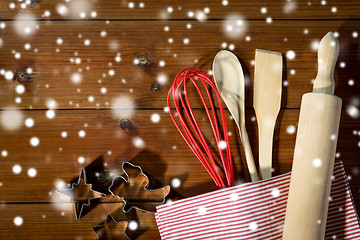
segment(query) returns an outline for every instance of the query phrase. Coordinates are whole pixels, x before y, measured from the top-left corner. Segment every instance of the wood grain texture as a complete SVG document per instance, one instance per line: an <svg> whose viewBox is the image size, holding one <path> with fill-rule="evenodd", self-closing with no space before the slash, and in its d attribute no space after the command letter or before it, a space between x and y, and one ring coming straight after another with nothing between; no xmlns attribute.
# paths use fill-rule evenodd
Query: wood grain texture
<svg viewBox="0 0 360 240"><path fill-rule="evenodd" d="M223 50L217 53L213 61L213 79L219 92L221 97L233 119L239 129L239 134L242 141L242 145L244 149L246 161L252 182L258 181L260 179L256 167L245 124L245 81L243 72L240 63L235 55L229 51Z"/></svg>
<svg viewBox="0 0 360 240"><path fill-rule="evenodd" d="M10 19L14 18L19 14L31 14L38 19L83 19L80 16L81 11L85 13L84 19L183 19L194 20L199 12L209 8L209 13L205 15L209 19L222 19L227 17L232 14L239 14L245 18L254 19L259 19L267 17L282 19L336 19L359 18L360 6L356 0L346 0L342 1L328 0L324 3L320 1L284 1L280 0L266 1L228 1L227 5L223 4L223 1L212 1L202 0L196 1L184 0L171 0L131 1L93 0L73 0L67 3L62 1L52 0L45 1L41 0L34 0L32 5L24 9L21 8L21 3L16 4L14 9L9 8L10 1L0 1L0 19ZM67 7L67 14L59 14L58 5L63 5ZM92 11L97 12L96 17L91 16ZM45 11L50 11L50 16L44 15ZM266 8L266 13L262 13L261 8ZM194 17L189 16L189 12L194 12ZM170 6L173 10L167 11ZM145 5L140 7L140 2ZM331 8L336 7L336 12ZM131 3L135 4L131 9Z"/></svg>
<svg viewBox="0 0 360 240"><path fill-rule="evenodd" d="M85 110L78 111L58 110L54 119L47 119L44 111L36 110L24 111L24 117L31 117L36 123L31 129L23 126L18 130L11 132L2 130L0 140L1 150L6 150L8 155L2 158L2 167L0 171L0 201L5 202L46 202L69 201L54 192L59 179L67 183L78 177L81 168L99 162L100 168L105 164L107 169L113 170L116 175L122 175L121 163L125 161L141 166L151 179L150 188L156 188L171 184L172 179L177 178L181 180L181 187L173 189L173 197L189 197L217 189L215 185L175 128L168 114L157 110L143 110L133 112L132 116L128 115L134 128L125 133L119 126L116 118L111 111L103 110L99 111ZM274 175L290 171L293 155L296 134L291 131L297 124L299 110L295 109L281 110L275 130L273 158ZM352 178L350 182L355 199L359 199L360 180L358 161L360 150L357 146L359 140L357 135L353 135L354 129L360 129L359 121L348 116L343 112L340 129L337 152L339 153L337 158L343 160L347 172ZM232 133L230 141L232 150L236 165L236 172L240 181L250 181L243 153L237 148L240 144L235 123L229 120L229 128ZM246 111L248 133L256 162L258 158L256 123L254 119L254 111ZM201 127L213 145L215 140L210 137L209 126L206 121L201 120ZM36 147L31 146L29 140L34 136L38 137L41 143ZM27 173L29 168L34 168L38 171L36 177L30 178ZM19 174L13 174L12 169L15 164L19 164L23 171ZM157 123L153 123L150 118L154 113L159 114L161 120ZM77 162L80 155L86 159L84 165ZM78 135L80 130L85 130L86 136L82 138ZM61 138L62 130L67 132L67 138ZM200 120L203 113L197 109L196 113ZM139 138L144 141L144 146L139 148L133 145L141 146ZM102 160L94 161L102 156Z"/></svg>
<svg viewBox="0 0 360 240"><path fill-rule="evenodd" d="M272 173L272 160L273 140L275 124L281 107L282 89L283 58L281 53L260 49L256 49L255 60L253 105L257 120L259 143L259 166L262 179L267 179L271 177Z"/></svg>
<svg viewBox="0 0 360 240"><path fill-rule="evenodd" d="M247 21L248 29L244 36L233 40L223 34L223 21L213 21L205 23L194 22L191 29L186 28L187 21L126 21L122 22L86 21L67 22L59 21L36 22L39 27L32 36L24 37L18 36L13 27L14 22L7 22L6 29L0 29L3 46L0 50L0 68L15 72L29 68L40 74L24 83L26 91L20 95L16 93L15 88L19 83L15 81L7 81L0 75L0 109L15 106L19 108L45 109L47 99L55 99L60 109L75 109L79 108L98 109L107 109L111 107L114 98L118 96L130 96L137 108L164 108L168 90L176 74L185 67L196 66L206 71L210 70L213 58L223 43L235 45L234 53L240 58L247 81L246 88L246 106L252 106L252 88L250 80L253 76L253 67L251 63L254 58L256 48L260 48L282 52L285 56L289 50L295 51L295 59L286 61L286 72L283 78L287 80L287 86L283 88L282 107L298 108L302 94L312 91L312 82L317 72L317 53L312 47L329 30L339 33L340 51L339 60L335 70L336 94L343 99L345 108L350 104L359 107L359 84L360 72L358 66L360 61L358 38L352 38L352 31L360 31L360 21L275 21L271 24L261 21ZM134 60L140 55L151 55L151 64L144 66L135 65ZM160 79L162 83L157 92L151 92L152 84ZM83 79L80 84L74 84L71 80L75 73ZM23 49L26 42L31 44L31 50ZM13 51L21 54L21 58L15 59ZM118 52L121 57L121 62L114 61ZM102 30L107 32L107 37L100 37ZM61 45L56 44L58 37L64 41ZM187 45L182 42L186 37L191 42ZM86 39L91 41L90 47L84 44ZM114 76L109 76L109 70L114 70ZM21 103L15 103L17 97L21 97ZM352 85L347 84L350 79L356 82ZM346 65L343 69L338 65L342 62ZM166 25L170 28L169 32L163 30ZM246 41L245 36L250 36L252 41ZM101 92L101 88L106 88L106 95ZM165 67L160 66L161 61L165 61ZM308 29L309 33L304 35L304 29ZM173 38L173 43L168 43L169 38ZM89 101L90 96L94 97L94 101ZM195 102L193 107L200 107Z"/></svg>
<svg viewBox="0 0 360 240"><path fill-rule="evenodd" d="M85 239L94 240L99 239L93 230L93 227L101 224L106 218L101 208L103 206L98 206L81 219L77 221L74 215L74 206L70 203L34 204L0 204L0 211L1 216L0 221L0 239L40 239L47 240L51 235L51 239L57 239L61 240L66 239L72 240ZM154 214L137 209L133 209L130 214L120 213L121 217L119 215L119 210L113 215L125 221L137 221L139 227L136 231L127 230L127 234L133 238L151 240L160 238L155 222ZM19 226L14 225L14 220L17 216L21 216L23 223ZM122 221L118 224L128 224Z"/></svg>
<svg viewBox="0 0 360 240"><path fill-rule="evenodd" d="M341 99L330 94L318 93L313 92L303 96L298 125L291 177L284 224L283 240L295 239L300 240L304 239L315 240L325 238L325 234L327 217L332 180L337 142L341 111ZM320 224L311 224L320 221ZM326 80L331 82L331 78Z"/></svg>
<svg viewBox="0 0 360 240"><path fill-rule="evenodd" d="M0 76L0 159L2 166L0 170L0 239L83 239L97 239L91 228L105 219L96 209L79 221L75 220L72 204L54 192L56 183L60 180L66 183L77 178L81 168L102 169L105 162L114 175L122 175L121 162L128 161L140 165L150 178L150 187L155 188L170 184L172 179L179 178L182 186L172 189L168 199L174 200L215 190L215 186L205 171L176 130L167 113L163 112L169 87L178 71L191 65L209 72L214 55L221 49L234 48L233 52L240 58L247 80L246 89L247 123L252 149L257 150L255 114L250 108L252 104L252 92L253 62L256 48L278 51L285 55L290 50L295 51L295 58L286 60L282 107L275 132L274 157L275 175L289 171L291 167L295 137L291 125L297 125L301 94L312 91L311 81L315 78L317 70L316 44L327 31L337 32L340 45L340 56L335 70L336 94L343 99L343 107L336 159L343 159L358 210L360 198L359 138L360 126L358 112L360 105L359 90L360 68L359 37L353 37L354 32L360 33L359 9L360 5L357 0L336 1L230 1L226 7L221 1L187 1L175 0L133 1L134 8L129 8L130 1L96 0L74 0L70 2L55 0L32 0L33 6L20 9L20 1L2 0L0 4L0 70L18 72L31 68L36 76L21 84L26 88L23 94L16 93L16 88L20 83ZM236 148L240 145L235 124L229 120L232 146L239 180L249 180L242 152ZM235 13L239 19L245 19L246 33L233 36L226 35L226 18ZM149 227L134 234L133 239L160 239L155 224L150 216L138 215ZM197 21L195 15L205 11L206 6L210 12L206 15L207 21ZM56 9L61 3L68 8L68 14L62 17ZM36 122L32 128L24 127L23 120L30 117ZM80 84L72 84L71 77L76 73L83 78ZM18 227L12 222L17 215L23 217L24 224ZM40 145L33 148L29 142L32 137L39 137ZM55 117L48 120L46 110L50 107L55 109ZM28 168L35 168L38 174L31 179L27 174ZM23 171L19 174L14 174L12 169L15 164L21 165ZM17 117L3 109L23 109ZM121 129L118 121L126 117L132 122L121 122L130 129ZM133 61L141 55L141 61L150 61L145 65L135 65ZM160 122L152 123L151 116L155 113L160 114ZM146 145L142 148L134 147L134 141L141 145L140 137ZM31 34L24 36L24 27L30 27ZM192 96L195 108L200 107L198 100ZM80 155L86 159L83 165L78 162ZM79 130L85 130L85 137L79 137ZM142 202L143 206L159 203ZM11 2L15 2L15 9L9 8ZM25 44L31 44L30 50L25 50ZM61 138L62 132L67 132L67 138ZM22 18L35 21L14 21ZM272 18L272 23L267 23L265 18ZM84 44L86 39L90 40L89 47ZM109 70L114 70L114 76L109 76ZM172 7L172 13L167 12L168 7ZM96 17L91 16L92 11L96 11ZM184 39L188 39L190 44L184 44ZM117 56L121 56L121 62L116 61ZM18 127L13 132L6 129ZM63 44L56 44L60 37ZM195 16L190 18L189 12L193 12ZM159 79L167 81L155 84ZM113 112L114 105L120 110ZM142 1L145 8L139 8ZM51 16L44 16L47 10ZM107 36L100 36L104 30ZM162 60L166 66L159 66ZM264 6L266 13L260 12ZM256 150L253 157L258 158ZM81 18L81 11L86 15Z"/></svg>

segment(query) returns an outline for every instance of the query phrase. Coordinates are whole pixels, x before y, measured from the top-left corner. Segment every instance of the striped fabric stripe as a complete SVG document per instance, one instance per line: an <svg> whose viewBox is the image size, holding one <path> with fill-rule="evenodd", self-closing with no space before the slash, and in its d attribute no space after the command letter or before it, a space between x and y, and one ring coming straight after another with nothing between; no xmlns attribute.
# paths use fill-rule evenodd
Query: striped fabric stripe
<svg viewBox="0 0 360 240"><path fill-rule="evenodd" d="M290 172L273 178L253 183L248 183L233 187L227 188L166 204L158 206L155 216L157 222L160 235L163 240L193 240L204 239L209 240L216 239L229 240L233 239L240 240L258 239L275 240L281 239L290 179ZM360 234L359 219L355 209L347 177L341 160L335 163L326 230L326 240L339 239L360 239Z"/></svg>

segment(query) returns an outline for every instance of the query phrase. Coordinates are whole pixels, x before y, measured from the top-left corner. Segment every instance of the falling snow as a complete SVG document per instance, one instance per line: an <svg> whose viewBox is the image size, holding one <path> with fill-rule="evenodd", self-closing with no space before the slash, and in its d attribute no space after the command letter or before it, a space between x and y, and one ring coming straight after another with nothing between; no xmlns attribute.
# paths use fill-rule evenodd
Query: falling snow
<svg viewBox="0 0 360 240"><path fill-rule="evenodd" d="M27 43L24 45L24 47L26 50L30 50L31 48L31 44Z"/></svg>
<svg viewBox="0 0 360 240"><path fill-rule="evenodd" d="M20 174L22 170L22 167L19 165L17 164L13 166L12 169L13 173L16 174Z"/></svg>
<svg viewBox="0 0 360 240"><path fill-rule="evenodd" d="M118 62L122 61L121 60L121 57L119 52L115 58L115 61Z"/></svg>
<svg viewBox="0 0 360 240"><path fill-rule="evenodd" d="M286 55L287 59L292 60L295 58L295 52L292 50L288 50L290 51L287 51Z"/></svg>
<svg viewBox="0 0 360 240"><path fill-rule="evenodd" d="M238 15L229 15L225 20L223 24L223 30L226 36L233 39L237 39L241 37L246 33L247 29L247 25L246 21L242 16Z"/></svg>
<svg viewBox="0 0 360 240"><path fill-rule="evenodd" d="M23 218L19 216L16 216L13 221L15 226L21 226L23 223Z"/></svg>
<svg viewBox="0 0 360 240"><path fill-rule="evenodd" d="M115 71L111 69L111 70L108 71L109 76L114 76L115 75Z"/></svg>
<svg viewBox="0 0 360 240"><path fill-rule="evenodd" d="M270 23L269 24L273 22L271 21L273 21L271 17L267 17L266 19L266 23Z"/></svg>
<svg viewBox="0 0 360 240"><path fill-rule="evenodd" d="M35 137L32 137L30 140L30 142L31 146L36 147L38 146L40 142L39 138Z"/></svg>
<svg viewBox="0 0 360 240"><path fill-rule="evenodd" d="M71 82L75 84L77 84L81 83L82 79L82 75L79 73L75 73L71 75Z"/></svg>
<svg viewBox="0 0 360 240"><path fill-rule="evenodd" d="M287 125L286 132L289 134L294 134L296 130L296 127L293 125L289 125L288 127Z"/></svg>
<svg viewBox="0 0 360 240"><path fill-rule="evenodd" d="M319 168L322 164L322 163L321 159L317 158L316 158L314 159L313 159L312 163L315 168Z"/></svg>
<svg viewBox="0 0 360 240"><path fill-rule="evenodd" d="M86 132L84 130L80 130L78 133L78 135L80 138L84 138L86 136Z"/></svg>
<svg viewBox="0 0 360 240"><path fill-rule="evenodd" d="M83 156L79 156L81 157L78 157L78 163L82 164L85 163L85 158Z"/></svg>
<svg viewBox="0 0 360 240"><path fill-rule="evenodd" d="M11 71L6 71L5 74L5 79L8 80L12 80L14 77L14 73Z"/></svg>
<svg viewBox="0 0 360 240"><path fill-rule="evenodd" d="M3 158L4 157L7 157L8 156L8 152L6 150L2 150L1 154Z"/></svg>
<svg viewBox="0 0 360 240"><path fill-rule="evenodd" d="M313 41L311 44L311 48L313 51L317 51L318 49L319 41L317 40Z"/></svg>
<svg viewBox="0 0 360 240"><path fill-rule="evenodd" d="M87 38L84 42L85 47L86 46L89 46L91 43L92 42L88 39Z"/></svg>
<svg viewBox="0 0 360 240"><path fill-rule="evenodd" d="M171 181L171 186L174 188L179 188L181 185L181 180L177 178L173 178Z"/></svg>
<svg viewBox="0 0 360 240"><path fill-rule="evenodd" d="M164 85L168 82L168 78L166 74L159 74L157 77L157 82L160 84Z"/></svg>
<svg viewBox="0 0 360 240"><path fill-rule="evenodd" d="M289 14L293 12L295 11L293 10L295 10L297 6L295 1L289 1L289 0L285 3L284 8L284 12L285 14Z"/></svg>
<svg viewBox="0 0 360 240"><path fill-rule="evenodd" d="M32 15L27 13L20 13L15 17L15 21L14 26L17 33L21 36L26 36L31 35L35 32L37 28L36 26L37 22L35 20L35 16Z"/></svg>
<svg viewBox="0 0 360 240"><path fill-rule="evenodd" d="M58 106L57 102L53 99L47 99L46 104L47 108L50 109L56 109Z"/></svg>
<svg viewBox="0 0 360 240"><path fill-rule="evenodd" d="M161 60L159 63L160 68L161 67L164 67L165 65L165 61Z"/></svg>
<svg viewBox="0 0 360 240"><path fill-rule="evenodd" d="M63 180L59 179L55 180L54 184L56 189L58 190L63 189L65 188L66 184Z"/></svg>
<svg viewBox="0 0 360 240"><path fill-rule="evenodd" d="M128 228L132 231L134 231L138 229L138 223L135 221L130 221L128 225Z"/></svg>
<svg viewBox="0 0 360 240"><path fill-rule="evenodd" d="M25 121L25 126L29 128L33 127L34 125L34 120L31 118L27 118Z"/></svg>
<svg viewBox="0 0 360 240"><path fill-rule="evenodd" d="M155 113L151 115L151 121L154 123L158 123L160 120L160 115L156 113Z"/></svg>
<svg viewBox="0 0 360 240"><path fill-rule="evenodd" d="M112 112L115 117L120 119L123 118L128 118L132 116L135 110L135 102L133 101L131 96L123 95L116 97L112 100L111 107Z"/></svg>
<svg viewBox="0 0 360 240"><path fill-rule="evenodd" d="M53 119L55 116L55 111L51 109L49 110L47 110L46 113L46 117L49 119Z"/></svg>
<svg viewBox="0 0 360 240"><path fill-rule="evenodd" d="M201 215L203 215L207 213L207 209L203 206L200 206L198 210L198 213Z"/></svg>
<svg viewBox="0 0 360 240"><path fill-rule="evenodd" d="M63 43L63 39L62 38L58 38L56 41L57 44L60 45Z"/></svg>
<svg viewBox="0 0 360 240"><path fill-rule="evenodd" d="M360 112L358 108L354 106L348 106L346 109L347 114L351 116L353 118L358 118L360 116Z"/></svg>
<svg viewBox="0 0 360 240"><path fill-rule="evenodd" d="M227 145L226 141L222 140L218 143L218 147L223 150L226 149Z"/></svg>
<svg viewBox="0 0 360 240"><path fill-rule="evenodd" d="M280 195L280 190L276 188L277 189L273 189L271 192L271 195L274 197L279 197Z"/></svg>
<svg viewBox="0 0 360 240"><path fill-rule="evenodd" d="M236 201L240 199L240 197L238 193L234 193L230 194L230 200L232 201Z"/></svg>
<svg viewBox="0 0 360 240"><path fill-rule="evenodd" d="M129 2L128 5L128 6L130 9L134 8L135 4L133 2Z"/></svg>
<svg viewBox="0 0 360 240"><path fill-rule="evenodd" d="M126 56L124 51L123 59L118 51L121 51L119 40L110 40L113 36L113 32L108 32L105 30L98 29L94 38L88 39L84 32L74 34L81 39L76 39L82 47L87 46L92 46L85 49L91 50L93 46L98 44L96 36L102 41L106 41L106 47L113 52L109 56L109 67L103 68L102 76L97 76L96 80L101 78L98 82L95 93L86 92L87 89L76 86L74 90L79 95L83 93L85 101L78 101L72 98L69 104L73 106L82 106L83 103L87 104L92 103L93 105L100 106L106 101L106 105L110 105L112 113L116 119L127 118L134 116L136 105L133 94L126 95L122 94L102 101L100 98L105 98L109 90L111 94L116 91L108 86L104 88L104 84L109 80L118 81L123 77L118 69L119 66L126 62ZM230 50L241 49L243 44L255 44L254 40L258 40L254 31L248 32L248 23L244 17L240 15L229 15L224 20L221 29L227 38L224 43L219 40L215 43L215 47L219 47ZM19 11L15 18L14 24L9 24L8 28L13 25L15 30L18 35L24 37L24 41L21 43L20 48L14 49L11 56L12 60L17 59L19 63L28 56L25 55L33 52L25 51L33 49L37 53L36 42L26 38L29 36L35 34L39 26L35 16L24 11ZM63 4L57 4L53 9L41 11L42 17L56 16L56 13L63 17L70 15L71 17L82 18L90 17L95 18L98 16L94 6L86 0L70 1L65 0ZM8 108L0 112L1 127L7 131L13 131L18 130L22 127L32 128L35 124L34 118L28 117L24 120L24 111L15 109L12 105ZM70 52L66 60L70 59L71 65L74 69L65 71L65 80L73 84L80 85L84 79L91 84L87 77L85 69L90 71L89 62L95 59L87 59L83 56ZM212 9L206 7L202 9L189 9L184 12L180 10L177 6L164 6L163 10L170 16L174 17L175 13L183 12L183 16L189 16L189 22L193 22L194 26L191 23L183 24L182 28L186 28L188 33L194 31L199 23L193 20L204 22L208 19L208 15ZM1 73L8 82L4 82L10 85L14 83L12 90L15 95L11 100L17 103L29 104L27 98L31 89L27 84L23 85L18 82L14 81L14 70L1 69ZM184 47L189 47L191 43L195 42L195 38L191 38L191 34L180 37L176 37L176 33L177 29L171 25L161 26L160 31L164 30L167 35L162 39L169 48L169 56L178 57L179 52L173 54L171 47L181 44L189 45ZM167 59L163 60L157 59L160 72L153 75L153 80L162 85L166 85L172 76L161 72L165 72L167 68L165 60L170 63ZM55 36L49 41L57 47L57 52L67 52L62 48L71 43L66 36ZM55 119L58 104L55 100L51 99L46 102L47 109L45 113L47 119ZM86 136L86 131L77 129L73 133L71 130L63 131L59 130L55 133L58 138L68 138L68 133L83 138ZM274 21L269 15L273 14L271 9L264 6L256 9L257 14L261 13L266 23L270 24ZM297 1L289 1L283 2L282 9L283 13L290 14L297 10ZM353 118L358 118L360 115L358 105L354 104L346 108L346 113ZM301 53L298 49L286 51L286 56L287 60L292 60L301 57ZM146 144L144 140L138 136L132 138L131 142L136 147L141 149L145 148ZM145 4L141 2L126 2L125 7L131 9L144 8ZM307 49L314 51L318 50L319 41L310 39L307 43ZM158 123L163 120L158 113L152 113L147 121L154 123ZM26 144L30 136L30 146L37 147L40 143L40 138L30 135L26 139ZM222 0L217 3L225 9L231 9L233 2L226 0ZM179 188L183 182L178 178L173 178L170 183L173 188ZM87 159L83 156L74 155L73 161L83 165ZM338 7L330 5L326 7L326 11L334 14L342 10ZM23 9L27 8L26 4L19 0L21 4L9 3L8 7L16 10L19 5ZM37 176L37 171L34 167L27 169L27 175L32 178ZM134 231L138 229L138 222L134 221L130 221L128 225L129 230ZM296 131L296 125L287 125L286 130L287 134L294 134ZM21 174L22 168L18 163L12 167L13 174ZM23 223L23 218L17 215L13 221L15 226L21 226ZM55 185L57 189L63 189L66 185L63 180L56 180ZM320 168L322 164L321 159L317 158L312 160L313 167ZM280 189L272 189L270 193L272 197L280 197ZM258 226L257 222L251 222L248 227L252 231L258 230ZM355 86L357 79L346 79L348 86ZM129 75L128 81L122 78L121 83L125 89L126 84L130 84L132 80ZM223 140L217 145L221 149L227 148L227 143ZM346 33L353 38L358 38L358 32L354 31ZM342 61L337 64L342 70L347 67L346 62ZM198 209L199 214L204 214L208 211L204 206ZM230 199L234 201L239 199L239 194L231 194ZM309 34L309 29L302 29L306 26L300 28L299 33ZM194 56L191 61L195 59L195 63L201 62L201 56ZM8 150L2 150L1 154L3 158L8 156ZM289 41L288 44L293 40L290 36L285 36L284 41ZM296 69L289 69L290 75L296 75ZM0 48L7 44L0 37ZM7 27L5 23L1 21L0 29L4 29ZM170 111L166 105L163 110L166 114ZM327 1L321 1L321 6L327 6ZM55 84L43 84L51 89ZM354 130L354 137L360 134L360 131ZM132 62L136 65L140 63L137 58ZM28 67L27 72L30 74L34 71ZM169 148L177 150L176 144ZM289 84L286 80L283 83L285 87ZM332 135L330 140L335 140L336 136ZM126 91L132 92L133 88L128 88ZM58 70L54 75L59 74L62 70ZM251 121L255 121L255 117L251 117ZM254 60L252 60L250 65L254 65ZM58 213L64 216L64 211ZM280 36L280 41L282 40L284 36ZM244 40L251 43L240 42ZM360 147L360 142L355 143ZM39 51L43 50L39 45ZM298 69L300 75L302 69ZM55 120L51 121L47 120L47 122L55 122ZM110 149L107 154L111 155ZM85 102L87 97L89 103ZM336 157L340 157L339 152ZM211 75L211 69L208 74ZM27 132L32 129L26 129ZM107 24L111 23L107 20Z"/></svg>
<svg viewBox="0 0 360 240"><path fill-rule="evenodd" d="M255 222L251 222L249 225L249 229L252 231L254 231L258 228L258 224Z"/></svg>
<svg viewBox="0 0 360 240"><path fill-rule="evenodd" d="M16 88L16 92L19 94L23 94L25 91L25 87L23 85L19 84Z"/></svg>
<svg viewBox="0 0 360 240"><path fill-rule="evenodd" d="M17 130L21 127L23 123L24 115L22 111L21 110L13 109L6 109L0 112L1 125L3 129L9 131L13 131ZM8 108L12 108L11 106Z"/></svg>
<svg viewBox="0 0 360 240"><path fill-rule="evenodd" d="M29 168L27 173L29 177L35 177L37 174L37 170L34 168Z"/></svg>
<svg viewBox="0 0 360 240"><path fill-rule="evenodd" d="M61 137L64 138L66 138L68 135L66 131L62 131L61 133Z"/></svg>
<svg viewBox="0 0 360 240"><path fill-rule="evenodd" d="M56 10L58 13L59 14L63 16L66 16L69 12L68 7L63 4L59 4L56 6Z"/></svg>
<svg viewBox="0 0 360 240"><path fill-rule="evenodd" d="M143 149L145 147L145 143L144 140L143 140L139 137L134 137L132 140L133 145L138 148Z"/></svg>

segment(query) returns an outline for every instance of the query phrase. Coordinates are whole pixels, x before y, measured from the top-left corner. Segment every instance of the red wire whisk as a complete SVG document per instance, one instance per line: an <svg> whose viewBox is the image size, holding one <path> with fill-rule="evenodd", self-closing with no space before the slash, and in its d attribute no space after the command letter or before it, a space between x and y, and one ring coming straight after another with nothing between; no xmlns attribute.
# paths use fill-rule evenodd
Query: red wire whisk
<svg viewBox="0 0 360 240"><path fill-rule="evenodd" d="M221 101L220 95L215 85L206 73L197 68L189 67L178 73L174 80L174 82L169 91L167 99L167 104L169 109L169 113L176 127L185 141L207 171L219 189L220 188L233 186L235 182L234 177L234 172L228 132L225 115ZM200 128L190 103L188 92L188 84L192 84L197 91L204 107L217 145L215 149L219 150L217 158L214 157L208 142ZM214 94L219 107L221 124L217 117L217 112L210 89ZM171 98L177 114L179 124L171 110ZM207 96L208 101L205 100Z"/></svg>

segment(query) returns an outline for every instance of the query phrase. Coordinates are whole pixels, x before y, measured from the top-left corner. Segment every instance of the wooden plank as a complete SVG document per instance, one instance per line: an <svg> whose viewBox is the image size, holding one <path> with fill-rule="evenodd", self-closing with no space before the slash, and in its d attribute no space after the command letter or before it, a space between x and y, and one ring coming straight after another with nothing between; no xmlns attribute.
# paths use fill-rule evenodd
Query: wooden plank
<svg viewBox="0 0 360 240"><path fill-rule="evenodd" d="M234 13L239 14L246 18L255 19L269 17L283 19L338 19L359 18L360 7L357 1L353 0L337 1L333 0L321 1L284 1L280 0L254 1L212 1L200 0L195 2L188 0L184 1L178 0L157 0L137 2L104 0L100 1L92 0L74 0L67 2L55 0L47 1L33 0L31 5L22 10L21 6L21 2L14 1L15 5L11 10L9 1L0 1L0 19L11 19L20 13L32 14L38 19L81 19L80 13L85 13L84 19L190 19L202 19L202 13L206 13L208 8L209 13L205 14L206 18L211 19L223 19ZM92 11L96 11L96 18L91 15ZM63 12L59 6L66 6L67 12L63 8ZM189 12L194 12L194 17L189 16ZM50 17L45 14L46 10L50 13ZM267 8L265 12L262 8Z"/></svg>
<svg viewBox="0 0 360 240"><path fill-rule="evenodd" d="M106 168L114 171L114 176L122 174L121 164L125 161L141 166L151 179L149 188L156 188L171 184L173 178L178 178L181 182L181 186L173 189L171 199L188 197L217 189L209 176L181 137L168 115L161 110L141 110L130 113L122 112L131 120L132 129L127 132L120 128L117 121L112 112L107 110L96 111L82 110L57 110L55 119L46 119L45 111L39 110L23 111L24 118L31 118L36 122L32 128L28 128L22 125L17 131L6 131L2 129L0 136L0 150L6 157L1 157L2 165L0 172L0 202L67 202L68 198L62 197L55 192L57 184L62 181L66 183L77 178L82 167L97 163L96 159L103 155L103 161L99 160L99 171L106 164ZM351 178L350 184L353 190L354 199L359 199L360 179L358 160L360 156L360 150L358 146L360 129L360 123L357 119L349 117L343 110L338 143L338 158L343 161L347 172ZM295 139L295 133L299 110L295 109L281 110L275 132L273 163L276 175L290 171ZM246 165L239 148L239 140L236 127L232 121L228 121L229 129L232 133L230 141L237 175L239 182L249 181ZM255 159L258 160L257 145L257 131L254 119L255 113L249 109L246 114L247 127ZM210 138L209 125L202 117L204 112L196 110L203 131L209 137L209 141L214 145L214 139ZM32 147L29 140L33 137L37 137L41 143L36 147ZM29 177L27 172L31 168L35 168L38 174L34 177ZM22 169L21 173L15 174L12 169L16 165L20 165ZM157 114L160 118L159 122L155 123L151 120L153 114ZM85 137L78 137L81 130L85 130ZM68 134L66 138L61 137L63 130ZM82 156L86 160L79 164L78 160Z"/></svg>
<svg viewBox="0 0 360 240"><path fill-rule="evenodd" d="M154 22L140 21L112 22L108 24L104 21L81 21L73 22L54 21L52 22L36 22L39 27L32 36L25 37L19 36L13 28L14 22L7 22L6 29L0 29L0 36L4 45L0 50L0 69L16 72L30 68L39 75L22 84L26 87L24 94L17 94L16 87L20 84L15 81L0 80L0 108L7 108L16 105L20 108L47 109L46 101L53 98L60 109L97 108L107 109L111 107L115 97L128 96L137 108L161 108L165 106L167 93L174 77L181 69L191 66L201 67L206 72L211 69L211 63L217 51L221 50L222 43L235 45L234 53L241 58L247 79L251 79L253 72L252 62L256 48L260 48L282 52L285 56L289 50L295 51L295 59L286 61L287 72L284 77L288 84L283 90L282 107L299 108L302 94L312 90L311 80L315 78L317 70L317 54L313 47L314 43L330 30L338 32L341 50L335 73L336 85L336 94L342 98L345 106L351 104L359 107L358 95L359 89L359 75L358 64L360 60L357 47L358 39L352 37L352 32L360 29L360 21L275 21L271 24L261 21L247 21L248 28L244 37L232 39L224 35L222 21L212 21L204 23L194 22L191 29L186 28L187 21L168 21ZM134 61L138 55L151 55L151 64L145 66L135 65ZM249 80L247 85L246 98L246 106L252 106L252 88ZM152 93L152 85L159 80L164 83ZM30 50L23 49L26 43L32 44ZM121 62L116 62L117 53L121 54ZM91 41L90 47L83 44L87 39ZM99 35L104 30L108 32L104 38ZM63 44L57 45L57 38L62 38ZM190 44L183 44L184 39L189 39ZM14 52L22 54L16 60ZM199 107L199 101L195 100L194 107ZM166 25L170 28L169 32L163 30ZM109 76L110 70L114 70L114 76ZM339 67L341 62L345 63L345 68ZM304 34L304 29L308 29L310 34ZM251 41L246 41L245 36L251 37ZM174 43L168 43L169 38L173 39ZM71 79L81 83L74 84ZM161 62L166 65L161 68Z"/></svg>
<svg viewBox="0 0 360 240"><path fill-rule="evenodd" d="M48 240L50 235L52 239L75 239L97 239L96 235L92 232L92 228L103 221L101 214L96 210L89 214L79 221L77 221L73 215L71 204L2 204L0 207L1 218L0 219L0 236L3 239L41 239ZM155 222L150 218L150 214L142 214L139 220L148 227L144 230L129 232L137 237L136 239L144 240L147 239L151 240L160 239ZM15 217L21 217L24 223L20 226L15 226L14 221Z"/></svg>
<svg viewBox="0 0 360 240"><path fill-rule="evenodd" d="M0 211L1 216L0 221L0 239L49 239L49 235L53 239L95 239L99 239L96 235L92 228L102 223L107 218L101 210L101 206L97 206L85 216L78 221L75 219L73 204L68 203L56 204L0 204ZM130 221L136 221L138 224L138 229L134 231L127 230L128 235L135 239L160 239L153 213L144 212L135 208L130 214L123 214L123 219ZM18 217L22 219L22 224L18 226L14 224L14 220ZM120 222L114 226L126 225L126 222ZM112 233L116 232L115 228Z"/></svg>
<svg viewBox="0 0 360 240"><path fill-rule="evenodd" d="M360 208L360 201L359 200L355 200L357 201L354 201L356 209L357 209L357 212L359 212Z"/></svg>

